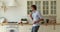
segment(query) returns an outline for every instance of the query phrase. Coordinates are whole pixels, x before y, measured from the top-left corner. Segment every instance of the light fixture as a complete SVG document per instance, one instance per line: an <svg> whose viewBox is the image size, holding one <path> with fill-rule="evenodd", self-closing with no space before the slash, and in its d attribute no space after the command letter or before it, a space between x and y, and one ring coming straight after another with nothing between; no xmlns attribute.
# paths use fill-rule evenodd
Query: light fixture
<svg viewBox="0 0 60 32"><path fill-rule="evenodd" d="M6 6L11 7L12 5L12 7L16 6L16 4L15 0L6 0L4 1L6 5Z"/></svg>
<svg viewBox="0 0 60 32"><path fill-rule="evenodd" d="M16 7L18 3L17 2L16 0L2 0L4 1L0 1L0 7L4 9L4 13L6 11L8 7Z"/></svg>

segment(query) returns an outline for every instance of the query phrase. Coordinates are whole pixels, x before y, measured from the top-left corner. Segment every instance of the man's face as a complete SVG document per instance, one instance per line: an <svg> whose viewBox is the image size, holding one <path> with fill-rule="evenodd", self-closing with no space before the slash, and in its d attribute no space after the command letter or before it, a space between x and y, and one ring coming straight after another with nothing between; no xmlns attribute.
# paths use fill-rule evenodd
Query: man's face
<svg viewBox="0 0 60 32"><path fill-rule="evenodd" d="M31 8L33 12L35 10L32 6Z"/></svg>

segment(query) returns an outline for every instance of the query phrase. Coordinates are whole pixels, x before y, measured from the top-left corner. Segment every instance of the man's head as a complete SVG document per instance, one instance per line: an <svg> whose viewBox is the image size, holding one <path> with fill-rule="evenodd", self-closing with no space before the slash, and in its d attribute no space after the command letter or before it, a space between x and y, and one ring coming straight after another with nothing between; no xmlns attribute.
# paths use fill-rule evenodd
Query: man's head
<svg viewBox="0 0 60 32"><path fill-rule="evenodd" d="M31 5L31 7L32 11L37 10L37 9L36 5Z"/></svg>

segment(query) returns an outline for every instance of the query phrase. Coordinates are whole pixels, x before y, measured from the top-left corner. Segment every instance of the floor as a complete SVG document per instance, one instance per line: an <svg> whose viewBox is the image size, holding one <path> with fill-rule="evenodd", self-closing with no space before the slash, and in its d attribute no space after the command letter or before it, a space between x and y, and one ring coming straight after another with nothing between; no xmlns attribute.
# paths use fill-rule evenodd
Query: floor
<svg viewBox="0 0 60 32"><path fill-rule="evenodd" d="M44 25L40 25L39 32L60 32L60 25L52 26L54 25L47 25L49 26ZM33 26L28 25L27 26L23 26L23 28L20 28L20 32L31 32L31 27ZM22 27L22 26L21 25L21 27Z"/></svg>
<svg viewBox="0 0 60 32"><path fill-rule="evenodd" d="M46 25L41 25L39 31L40 32L60 32L60 25L56 25L56 26L51 25L45 26Z"/></svg>

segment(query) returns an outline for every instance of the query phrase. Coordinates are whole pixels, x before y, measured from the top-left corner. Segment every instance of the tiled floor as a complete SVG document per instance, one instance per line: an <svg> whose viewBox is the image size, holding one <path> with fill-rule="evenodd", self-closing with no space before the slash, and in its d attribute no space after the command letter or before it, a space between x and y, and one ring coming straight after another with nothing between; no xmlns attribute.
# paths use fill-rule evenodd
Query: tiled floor
<svg viewBox="0 0 60 32"><path fill-rule="evenodd" d="M41 25L39 31L40 32L60 32L60 25L56 25L54 29L54 26L53 25L49 25L47 26Z"/></svg>
<svg viewBox="0 0 60 32"><path fill-rule="evenodd" d="M55 28L54 27L53 25L48 25L48 26L42 25L40 26L40 28L39 28L39 32L60 32L60 25L56 25ZM23 26L23 28L22 29L20 28L20 30L21 32L31 32L31 26L28 25L26 26L25 27ZM54 30L55 29L55 30Z"/></svg>

